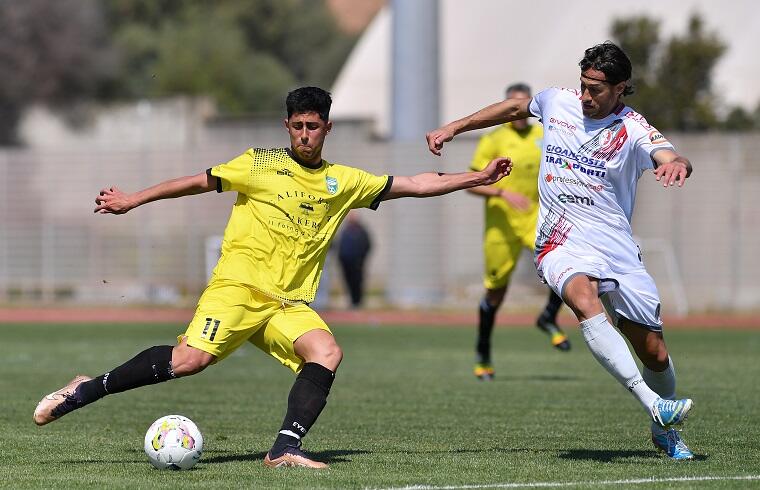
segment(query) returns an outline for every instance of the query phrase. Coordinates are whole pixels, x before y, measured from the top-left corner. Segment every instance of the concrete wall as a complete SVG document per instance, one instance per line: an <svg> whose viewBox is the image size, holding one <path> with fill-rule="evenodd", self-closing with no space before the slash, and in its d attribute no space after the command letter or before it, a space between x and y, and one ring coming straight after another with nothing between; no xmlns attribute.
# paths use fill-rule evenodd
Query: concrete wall
<svg viewBox="0 0 760 490"><path fill-rule="evenodd" d="M114 118L110 127L130 129L106 131L101 120L72 135L60 132L58 140L41 138L33 148L0 151L0 303L35 300L99 303L163 302L192 304L205 284L204 245L207 236L222 234L234 195L213 193L147 205L123 216L93 215L94 199L102 187L116 185L129 192L176 176L196 173L239 154L251 146L284 146L289 143L279 116L264 120L212 119L202 105L186 106L152 107L140 124L128 118ZM760 193L760 134L667 135L692 161L696 170L684 189L663 189L649 173L642 176L633 230L641 238L648 268L659 284L665 312L760 309L759 263L760 223L756 200ZM404 199L382 203L378 211L360 211L375 241L368 276L371 290L382 291L438 286L436 295L419 299L423 304L454 308L471 307L481 294L481 257L482 201L465 193L424 200ZM353 165L375 173L410 174L431 170L454 172L466 170L477 140L463 137L448 145L441 159L428 154L422 134L417 144L392 145L372 137L367 121L337 121L326 145L325 156L330 161ZM544 292L527 257L517 271L507 307L533 307L543 300ZM406 229L396 226L402 215L434 226ZM415 259L397 268L399 254L411 254ZM337 273L335 261L329 267L336 289ZM407 301L395 299L404 306L415 306L413 294ZM177 110L187 119L182 125L175 124Z"/></svg>

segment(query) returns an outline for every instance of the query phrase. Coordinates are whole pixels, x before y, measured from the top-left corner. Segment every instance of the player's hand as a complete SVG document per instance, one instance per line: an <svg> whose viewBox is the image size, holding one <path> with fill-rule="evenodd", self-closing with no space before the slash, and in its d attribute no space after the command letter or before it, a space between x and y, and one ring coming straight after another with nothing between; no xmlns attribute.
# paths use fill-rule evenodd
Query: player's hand
<svg viewBox="0 0 760 490"><path fill-rule="evenodd" d="M124 214L134 207L134 206L128 198L128 195L115 187L110 187L101 190L98 196L95 200L96 206L93 213L106 214Z"/></svg>
<svg viewBox="0 0 760 490"><path fill-rule="evenodd" d="M440 156L444 143L452 140L455 134L453 130L448 126L444 126L426 134L426 137L429 149L434 155Z"/></svg>
<svg viewBox="0 0 760 490"><path fill-rule="evenodd" d="M484 179L484 181L479 185L492 185L511 173L512 167L512 160L508 157L499 157L494 159L493 159L481 173Z"/></svg>
<svg viewBox="0 0 760 490"><path fill-rule="evenodd" d="M505 201L514 209L518 211L527 211L531 207L532 201L527 197L519 193L502 190L501 189L500 196Z"/></svg>
<svg viewBox="0 0 760 490"><path fill-rule="evenodd" d="M654 171L657 181L662 182L664 187L668 187L676 184L681 188L684 184L686 179L689 175L689 169L687 164L684 160L676 159L669 162L660 164L657 167Z"/></svg>

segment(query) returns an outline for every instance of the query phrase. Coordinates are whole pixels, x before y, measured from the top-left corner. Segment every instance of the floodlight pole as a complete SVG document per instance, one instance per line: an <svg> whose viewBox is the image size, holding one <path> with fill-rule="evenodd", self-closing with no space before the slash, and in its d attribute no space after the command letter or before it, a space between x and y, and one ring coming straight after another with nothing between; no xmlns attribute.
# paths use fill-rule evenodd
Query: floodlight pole
<svg viewBox="0 0 760 490"><path fill-rule="evenodd" d="M427 151L424 134L439 126L439 0L392 0L392 102L391 153L392 169L395 175L410 175L443 167L441 159L435 160ZM443 300L442 278L444 274L441 247L442 208L436 198L418 201L400 203L393 206L392 242L390 249L390 263L386 297L393 305L410 307L436 304Z"/></svg>
<svg viewBox="0 0 760 490"><path fill-rule="evenodd" d="M439 79L438 0L392 0L392 141L419 142L421 135L439 125Z"/></svg>

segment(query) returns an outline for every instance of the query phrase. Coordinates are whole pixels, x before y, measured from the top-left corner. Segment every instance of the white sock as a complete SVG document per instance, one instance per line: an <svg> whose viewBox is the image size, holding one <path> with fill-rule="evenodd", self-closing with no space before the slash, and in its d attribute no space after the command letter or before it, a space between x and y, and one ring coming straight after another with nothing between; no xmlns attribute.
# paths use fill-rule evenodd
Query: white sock
<svg viewBox="0 0 760 490"><path fill-rule="evenodd" d="M663 371L659 372L653 371L645 366L643 367L642 372L643 378L647 385L663 399L675 399L676 378L672 360L669 356L668 360L669 366Z"/></svg>
<svg viewBox="0 0 760 490"><path fill-rule="evenodd" d="M673 363L670 356L668 360L669 363L668 368L660 372L653 371L644 366L642 370L643 378L648 386L654 390L661 398L668 399L675 399L675 393L676 381ZM660 427L658 423L652 421L651 430L655 433L663 433L668 431Z"/></svg>
<svg viewBox="0 0 760 490"><path fill-rule="evenodd" d="M605 313L601 313L580 323L585 342L598 362L639 400L647 412L651 417L651 408L659 396L647 386L623 337L608 321Z"/></svg>

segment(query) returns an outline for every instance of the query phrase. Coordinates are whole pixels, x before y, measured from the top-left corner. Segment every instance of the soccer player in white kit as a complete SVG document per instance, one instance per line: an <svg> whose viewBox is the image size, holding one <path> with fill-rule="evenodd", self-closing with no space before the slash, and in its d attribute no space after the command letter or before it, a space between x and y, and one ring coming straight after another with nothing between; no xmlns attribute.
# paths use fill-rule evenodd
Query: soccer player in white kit
<svg viewBox="0 0 760 490"><path fill-rule="evenodd" d="M439 156L444 143L460 133L534 116L540 119L545 129L539 178L540 207L534 260L539 276L562 298L578 317L585 342L598 362L637 398L652 419L651 430L653 444L674 459L692 459L693 455L674 427L683 422L692 406L691 399L675 399L675 372L663 338L659 296L655 284L645 269L630 224L638 179L644 171L652 169L656 178L665 187L682 186L692 170L689 160L679 155L669 141L641 115L623 103L622 97L632 93L630 60L620 48L609 41L587 49L581 62L580 89L548 88L529 100L509 99L491 105L427 134L429 150ZM628 339L644 367L641 373L624 339L608 320L604 307L621 333Z"/></svg>

